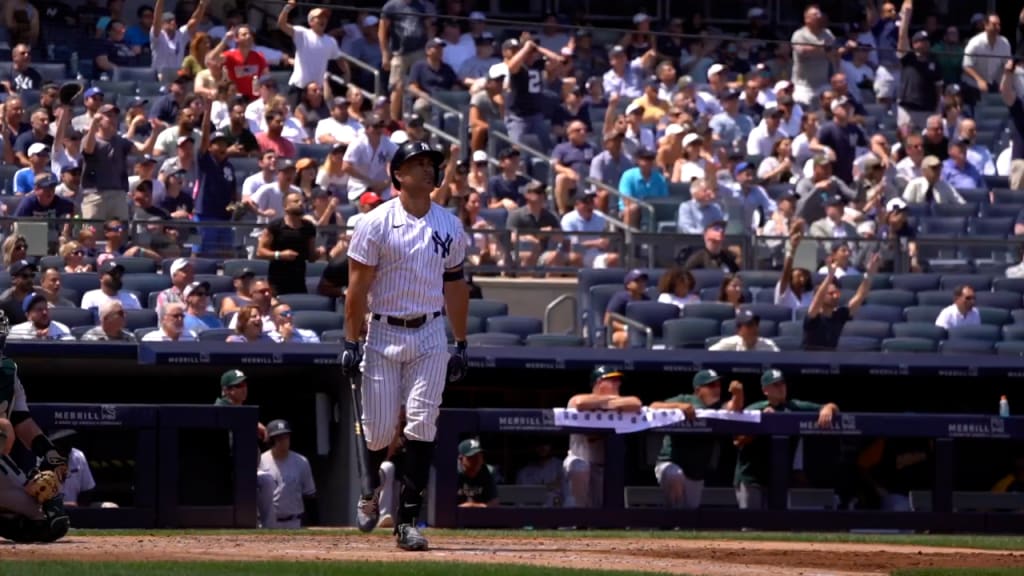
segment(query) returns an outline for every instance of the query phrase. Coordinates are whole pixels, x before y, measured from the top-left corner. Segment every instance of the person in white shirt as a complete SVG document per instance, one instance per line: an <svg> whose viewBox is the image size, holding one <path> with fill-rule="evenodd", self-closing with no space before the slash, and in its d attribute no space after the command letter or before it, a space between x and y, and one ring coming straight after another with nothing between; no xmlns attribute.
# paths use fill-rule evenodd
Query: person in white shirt
<svg viewBox="0 0 1024 576"><path fill-rule="evenodd" d="M274 342L283 343L319 343L320 340L316 333L311 330L298 328L294 326L293 319L293 312L291 308L288 304L280 303L272 308L273 328L268 335Z"/></svg>
<svg viewBox="0 0 1024 576"><path fill-rule="evenodd" d="M195 334L184 329L185 305L179 302L165 304L160 310L160 327L156 330L146 334L140 339L144 342L183 342L196 340Z"/></svg>
<svg viewBox="0 0 1024 576"><path fill-rule="evenodd" d="M789 230L789 245L785 250L785 258L782 272L775 289L774 304L792 308L809 308L814 296L811 271L806 269L794 267L794 255L798 249L804 233L804 222L799 219L794 221Z"/></svg>
<svg viewBox="0 0 1024 576"><path fill-rule="evenodd" d="M673 304L682 310L688 304L700 302L700 298L695 292L696 282L691 272L677 266L666 271L659 280L658 285L659 295L657 301L661 303Z"/></svg>
<svg viewBox="0 0 1024 576"><path fill-rule="evenodd" d="M785 112L778 108L776 101L765 104L763 120L750 132L747 141L747 155L765 157L771 156L774 143L789 136L779 127Z"/></svg>
<svg viewBox="0 0 1024 576"><path fill-rule="evenodd" d="M955 327L969 325L981 325L980 313L975 306L975 292L973 288L962 284L954 290L955 301L940 312L935 321L935 325L948 330Z"/></svg>
<svg viewBox="0 0 1024 576"><path fill-rule="evenodd" d="M38 292L34 292L25 298L22 303L22 307L28 319L26 322L20 323L11 327L8 338L12 340L75 340L67 326L63 324L50 319L48 302L45 296Z"/></svg>
<svg viewBox="0 0 1024 576"><path fill-rule="evenodd" d="M266 76L258 80L259 86L259 97L248 104L244 114L250 130L253 134L257 134L262 131L261 126L265 126L265 113L273 99L279 94L277 81L272 76Z"/></svg>
<svg viewBox="0 0 1024 576"><path fill-rule="evenodd" d="M100 278L100 288L88 291L83 296L81 303L81 309L98 309L106 302L110 300L120 301L125 310L137 310L143 309L137 297L132 293L122 289L122 278L125 268L111 259L104 262L99 268Z"/></svg>
<svg viewBox="0 0 1024 576"><path fill-rule="evenodd" d="M296 173L295 163L286 158L279 158L276 162L276 181L261 186L247 198L243 196L243 201L257 213L257 223L265 224L276 218L283 217L283 197L292 192L301 193L300 189L293 185ZM257 229L253 234L258 236L263 230Z"/></svg>
<svg viewBox="0 0 1024 576"><path fill-rule="evenodd" d="M261 153L258 164L260 171L249 176L243 181L241 190L243 201L253 195L263 186L275 182L277 159L275 151L268 150Z"/></svg>
<svg viewBox="0 0 1024 576"><path fill-rule="evenodd" d="M295 97L292 103L297 103L297 98L304 92L307 85L322 82L330 60L336 60L343 71L347 68L347 62L342 57L342 53L334 37L325 33L329 18L329 10L322 8L315 8L309 11L307 18L309 28L291 25L288 21L288 16L296 5L296 0L289 0L280 13L277 20L278 28L293 40L295 47L294 69L289 81L290 95Z"/></svg>
<svg viewBox="0 0 1024 576"><path fill-rule="evenodd" d="M969 143L966 149L966 160L970 164L980 173L987 176L996 174L994 158L988 146L977 144L977 129L976 120L969 118L965 118L960 121L959 128L959 140L966 141Z"/></svg>
<svg viewBox="0 0 1024 576"><path fill-rule="evenodd" d="M737 334L723 338L708 348L711 351L767 351L778 352L780 348L771 340L759 336L759 316L746 309L742 309L737 312L735 320Z"/></svg>
<svg viewBox="0 0 1024 576"><path fill-rule="evenodd" d="M348 148L343 158L343 170L350 176L348 188L348 199L353 201L366 191L373 191L384 198L391 185L388 169L391 158L397 150L397 145L384 135L385 122L375 113L369 113L364 118L364 132L358 136Z"/></svg>
<svg viewBox="0 0 1024 576"><path fill-rule="evenodd" d="M319 120L315 130L314 137L317 144L351 144L364 129L358 121L349 116L349 100L343 96L337 96L331 102L330 117Z"/></svg>
<svg viewBox="0 0 1024 576"><path fill-rule="evenodd" d="M897 178L902 180L904 185L912 180L921 176L921 164L925 156L923 145L923 137L919 134L911 134L906 138L904 146L905 157L896 164Z"/></svg>
<svg viewBox="0 0 1024 576"><path fill-rule="evenodd" d="M74 430L59 430L52 433L49 437L59 449L63 448L68 454L68 474L61 486L60 493L63 497L63 502L66 507L75 507L84 505L81 495L96 488L96 484L86 457L82 451L74 447L61 446L62 443L69 444L71 438L76 434Z"/></svg>
<svg viewBox="0 0 1024 576"><path fill-rule="evenodd" d="M174 12L164 12L165 0L157 0L153 9L155 15L150 32L150 43L152 55L152 66L158 73L166 69L175 69L179 68L186 54L191 36L197 31L199 24L204 18L206 10L209 4L209 0L200 0L195 11L189 20L184 26L178 27ZM163 78L163 82L169 82L171 78Z"/></svg>
<svg viewBox="0 0 1024 576"><path fill-rule="evenodd" d="M852 266L850 260L852 253L849 246L844 242L834 244L825 265L821 266L818 272L820 274L828 274L828 264L831 263L837 265L833 275L838 279L846 275L860 275L861 273L856 267Z"/></svg>
<svg viewBox="0 0 1024 576"><path fill-rule="evenodd" d="M970 39L966 46L962 62L964 95L965 104L972 108L982 93L998 92L1003 70L1007 62L1012 56L1012 49L1008 39L1001 35L1001 22L998 14L989 14L985 21L984 30Z"/></svg>
<svg viewBox="0 0 1024 576"><path fill-rule="evenodd" d="M606 231L607 227L606 218L594 210L594 202L598 192L588 189L585 193L577 193L574 210L566 213L561 219L561 227L564 232L582 232L601 233ZM568 236L572 244L584 248L582 261L584 266L596 268L612 268L618 266L619 258L618 253L609 251L610 243L609 238L605 236L574 236Z"/></svg>
<svg viewBox="0 0 1024 576"><path fill-rule="evenodd" d="M943 163L937 156L927 156L922 161L922 176L911 180L907 185L902 194L902 199L909 204L921 203L936 204L965 204L963 197L951 186L946 182L940 179L940 171Z"/></svg>

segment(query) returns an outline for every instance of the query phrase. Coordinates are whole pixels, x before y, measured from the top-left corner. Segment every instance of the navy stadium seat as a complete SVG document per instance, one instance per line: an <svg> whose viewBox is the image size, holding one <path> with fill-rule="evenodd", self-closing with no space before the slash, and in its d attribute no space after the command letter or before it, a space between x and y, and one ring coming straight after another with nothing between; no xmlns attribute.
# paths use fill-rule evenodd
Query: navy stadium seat
<svg viewBox="0 0 1024 576"><path fill-rule="evenodd" d="M474 347L509 347L522 345L522 338L517 334L492 332L486 333L470 334L467 337L468 344Z"/></svg>
<svg viewBox="0 0 1024 576"><path fill-rule="evenodd" d="M604 319L607 307L611 299L615 294L623 289L621 282L618 284L604 284L591 286L589 290L589 305L587 309L584 326L588 329L588 334L592 342L599 342L603 331Z"/></svg>
<svg viewBox="0 0 1024 576"><path fill-rule="evenodd" d="M498 207L500 208L485 208L480 211L480 217L488 223L493 228L499 230L505 228L508 216L508 211L504 208Z"/></svg>
<svg viewBox="0 0 1024 576"><path fill-rule="evenodd" d="M287 304L291 307L293 311L321 311L330 312L335 310L334 299L329 297L317 294L297 294L288 294L279 296L278 299L281 303Z"/></svg>
<svg viewBox="0 0 1024 576"><path fill-rule="evenodd" d="M58 255L51 255L47 256L40 258L37 264L38 267L41 272L51 268L55 268L63 273L64 271L64 259Z"/></svg>
<svg viewBox="0 0 1024 576"><path fill-rule="evenodd" d="M867 320L851 320L843 326L842 337L857 337L870 338L880 340L889 337L891 333L890 324L886 322ZM841 344L839 350L845 349Z"/></svg>
<svg viewBox="0 0 1024 576"><path fill-rule="evenodd" d="M926 322L905 322L901 323L895 323L891 325L892 334L896 337L901 338L915 338L932 340L937 342L946 339L948 335L945 329L932 323Z"/></svg>
<svg viewBox="0 0 1024 576"><path fill-rule="evenodd" d="M995 278L993 285L995 291L1002 291L1019 293L1024 293L1024 278Z"/></svg>
<svg viewBox="0 0 1024 576"><path fill-rule="evenodd" d="M243 259L232 259L224 261L223 266L224 275L228 277L233 277L236 272L244 269L248 269L252 271L256 277L265 277L269 269L269 261L265 260Z"/></svg>
<svg viewBox="0 0 1024 576"><path fill-rule="evenodd" d="M993 203L1002 204L1024 204L1024 191L1020 190L1013 190L1006 188L998 188L991 191Z"/></svg>
<svg viewBox="0 0 1024 576"><path fill-rule="evenodd" d="M892 323L900 322L903 318L903 308L896 306L880 305L864 304L858 308L854 315L855 320L878 321Z"/></svg>
<svg viewBox="0 0 1024 576"><path fill-rule="evenodd" d="M934 323L938 315L945 306L911 306L904 309L905 318L907 322L919 322Z"/></svg>
<svg viewBox="0 0 1024 576"><path fill-rule="evenodd" d="M126 81L157 81L156 71L151 67L122 67L120 66L115 68L113 75L113 80Z"/></svg>
<svg viewBox="0 0 1024 576"><path fill-rule="evenodd" d="M94 327L86 324L81 326L69 327L71 335L77 340L81 340L85 333L92 329Z"/></svg>
<svg viewBox="0 0 1024 576"><path fill-rule="evenodd" d="M775 321L762 319L759 323L759 335L762 337L770 338L778 335L778 325ZM737 334L737 328L735 320L724 320L721 324L721 336L730 336Z"/></svg>
<svg viewBox="0 0 1024 576"><path fill-rule="evenodd" d="M1013 233L1015 218L1005 217L986 216L981 218L972 218L970 222L969 227L972 236L979 236L1002 237Z"/></svg>
<svg viewBox="0 0 1024 576"><path fill-rule="evenodd" d="M940 284L940 275L936 274L922 273L910 273L908 274L893 274L890 278L890 283L893 289L904 290L914 292L929 290L938 289Z"/></svg>
<svg viewBox="0 0 1024 576"><path fill-rule="evenodd" d="M131 331L134 335L137 341L142 341L143 337L149 333L157 330L157 327L144 327L146 328L141 328Z"/></svg>
<svg viewBox="0 0 1024 576"><path fill-rule="evenodd" d="M494 316L487 318L485 322L486 332L497 332L517 334L522 339L531 334L543 333L543 325L541 320L537 318L522 316L510 316Z"/></svg>
<svg viewBox="0 0 1024 576"><path fill-rule="evenodd" d="M989 192L988 188L958 188L957 191L966 202L980 204L989 202Z"/></svg>
<svg viewBox="0 0 1024 576"><path fill-rule="evenodd" d="M901 353L932 353L936 351L938 342L929 339L908 337L896 337L886 339L881 342L881 349L884 352Z"/></svg>
<svg viewBox="0 0 1024 576"><path fill-rule="evenodd" d="M1024 341L1024 325L1018 324L1010 324L1002 326L1002 340L1007 341Z"/></svg>
<svg viewBox="0 0 1024 576"><path fill-rule="evenodd" d="M932 205L932 216L941 218L948 217L973 217L977 215L979 210L978 204L974 202L968 202L964 204L953 204L941 203Z"/></svg>
<svg viewBox="0 0 1024 576"><path fill-rule="evenodd" d="M919 220L919 231L924 235L958 236L966 233L966 217L957 217L924 217Z"/></svg>
<svg viewBox="0 0 1024 576"><path fill-rule="evenodd" d="M746 271L739 271L737 274L743 281L745 287L767 288L773 291L779 280L780 276L780 272L775 270L748 270Z"/></svg>
<svg viewBox="0 0 1024 576"><path fill-rule="evenodd" d="M344 329L344 318L343 314L334 312L312 311L293 311L293 323L295 327L314 331L318 336L322 333L328 330L335 330Z"/></svg>
<svg viewBox="0 0 1024 576"><path fill-rule="evenodd" d="M235 334L235 330L227 328L211 328L200 331L197 336L198 340L202 342L225 342L228 337Z"/></svg>
<svg viewBox="0 0 1024 576"><path fill-rule="evenodd" d="M999 340L1001 330L999 326L983 324L981 325L964 325L953 327L948 330L948 340L979 340L991 342Z"/></svg>
<svg viewBox="0 0 1024 576"><path fill-rule="evenodd" d="M471 299L469 302L469 315L485 319L496 316L508 316L508 305L504 302L494 300L482 299Z"/></svg>
<svg viewBox="0 0 1024 576"><path fill-rule="evenodd" d="M840 337L838 344L837 349L843 351L876 351L880 350L880 346L881 340L876 338L853 336L844 336Z"/></svg>
<svg viewBox="0 0 1024 576"><path fill-rule="evenodd" d="M1014 323L1024 324L1024 310L1019 309L1011 311L1011 316Z"/></svg>
<svg viewBox="0 0 1024 576"><path fill-rule="evenodd" d="M74 290L84 295L88 291L100 288L99 274L92 272L80 273L62 274L61 279L62 287Z"/></svg>
<svg viewBox="0 0 1024 576"><path fill-rule="evenodd" d="M662 325L665 321L677 318L679 317L679 308L673 304L645 301L635 301L627 304L626 309L626 317L639 322L651 328L656 338L660 337Z"/></svg>
<svg viewBox="0 0 1024 576"><path fill-rule="evenodd" d="M716 269L694 269L690 271L695 280L695 289L699 290L708 287L719 287L724 277L724 272Z"/></svg>
<svg viewBox="0 0 1024 576"><path fill-rule="evenodd" d="M947 340L940 343L940 353L950 355L967 355L990 354L994 352L994 341L962 339L956 340Z"/></svg>
<svg viewBox="0 0 1024 576"><path fill-rule="evenodd" d="M72 302L76 306L80 306L82 297L82 294L76 290L71 289L62 287L59 291L59 296L68 300Z"/></svg>
<svg viewBox="0 0 1024 576"><path fill-rule="evenodd" d="M157 270L157 263L153 259L144 257L118 257L114 259L116 263L124 267L126 276L128 274L155 273Z"/></svg>
<svg viewBox="0 0 1024 576"><path fill-rule="evenodd" d="M803 338L803 321L788 321L786 322L782 322L777 325L777 332L780 337Z"/></svg>
<svg viewBox="0 0 1024 576"><path fill-rule="evenodd" d="M863 281L863 276L858 274L847 274L838 279L840 288L857 290ZM890 281L889 276L884 274L876 274L871 277L871 290L882 290L892 288Z"/></svg>
<svg viewBox="0 0 1024 576"><path fill-rule="evenodd" d="M1011 310L1021 308L1022 302L1021 294L1015 292L1005 291L996 291L992 292L978 291L975 294L977 306L982 307L999 308L1007 310Z"/></svg>
<svg viewBox="0 0 1024 576"><path fill-rule="evenodd" d="M686 305L682 311L683 318L705 318L714 320L720 323L722 321L735 318L735 308L730 304L718 302L700 302Z"/></svg>
<svg viewBox="0 0 1024 576"><path fill-rule="evenodd" d="M340 343L344 341L346 336L345 330L328 330L321 333L320 338L321 342L326 343Z"/></svg>
<svg viewBox="0 0 1024 576"><path fill-rule="evenodd" d="M997 326L1002 326L1013 322L1013 318L1008 310L1000 308L980 307L979 305L978 309L982 324Z"/></svg>
<svg viewBox="0 0 1024 576"><path fill-rule="evenodd" d="M71 328L79 326L85 326L94 327L96 323L93 313L89 310L79 308L63 307L56 307L49 310L51 320L65 325Z"/></svg>
<svg viewBox="0 0 1024 576"><path fill-rule="evenodd" d="M698 291L701 301L711 303L717 303L720 291L720 287L716 286L703 288ZM752 303L754 300L753 295L750 289L744 287L742 294L741 301L745 303ZM765 291L759 289L759 293Z"/></svg>
<svg viewBox="0 0 1024 576"><path fill-rule="evenodd" d="M1024 209L1024 204L981 204L981 214L983 218L1008 218L1015 219Z"/></svg>
<svg viewBox="0 0 1024 576"><path fill-rule="evenodd" d="M305 275L307 278L314 277L318 279L321 277L328 263L321 260L322 261L308 262L306 265Z"/></svg>
<svg viewBox="0 0 1024 576"><path fill-rule="evenodd" d="M872 291L868 293L865 303L872 304L892 306L900 306L902 307L913 306L916 302L914 293L906 290L896 289L884 290Z"/></svg>
<svg viewBox="0 0 1024 576"><path fill-rule="evenodd" d="M1004 356L1024 356L1024 341L1002 341L995 344L996 354Z"/></svg>
<svg viewBox="0 0 1024 576"><path fill-rule="evenodd" d="M720 335L721 327L720 321L709 318L679 318L665 322L662 329L663 341L667 348L704 348L706 339L712 337Z"/></svg>
<svg viewBox="0 0 1024 576"><path fill-rule="evenodd" d="M992 277L985 275L969 274L951 275L943 275L940 280L940 289L947 290L953 290L959 286L966 285L973 288L977 291L987 291L991 289L992 283Z"/></svg>
<svg viewBox="0 0 1024 576"><path fill-rule="evenodd" d="M778 348L782 351L799 351L803 349L802 341L802 337L777 337L772 339Z"/></svg>
<svg viewBox="0 0 1024 576"><path fill-rule="evenodd" d="M525 340L525 345L529 347L582 347L585 343L582 337L566 334L530 334Z"/></svg>
<svg viewBox="0 0 1024 576"><path fill-rule="evenodd" d="M140 328L151 327L155 327L158 325L157 314L156 310L146 309L140 310L125 310L125 330L132 331Z"/></svg>
<svg viewBox="0 0 1024 576"><path fill-rule="evenodd" d="M171 280L169 276L161 274L151 273L127 273L122 276L123 289L139 292L141 296L140 302L145 304L149 299L149 295L153 293L157 293L171 286Z"/></svg>
<svg viewBox="0 0 1024 576"><path fill-rule="evenodd" d="M225 276L213 274L197 274L194 276L194 280L209 283L211 287L211 292L214 294L225 292L229 293L234 292L233 279L229 276Z"/></svg>
<svg viewBox="0 0 1024 576"><path fill-rule="evenodd" d="M917 301L917 305L926 306L940 306L944 307L953 303L954 297L952 290L933 290L921 291L916 294Z"/></svg>
<svg viewBox="0 0 1024 576"><path fill-rule="evenodd" d="M775 322L783 322L792 320L793 316L793 311L789 307L772 304L762 304L754 303L752 304L744 304L740 306L740 310L749 310L760 318L763 326L764 321L769 320Z"/></svg>

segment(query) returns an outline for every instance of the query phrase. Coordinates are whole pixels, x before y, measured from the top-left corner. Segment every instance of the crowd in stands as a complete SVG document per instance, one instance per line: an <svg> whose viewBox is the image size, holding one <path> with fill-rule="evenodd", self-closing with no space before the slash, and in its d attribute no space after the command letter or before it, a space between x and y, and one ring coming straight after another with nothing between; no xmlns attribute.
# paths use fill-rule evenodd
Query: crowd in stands
<svg viewBox="0 0 1024 576"><path fill-rule="evenodd" d="M73 9L58 2L41 11L28 2L8 1L4 14L11 63L0 66L3 214L13 218L3 252L11 283L2 308L38 338L61 339L88 325L96 339L129 337L131 327L152 328L144 337L176 340L209 330L232 341L316 340L330 324L288 323L309 310L334 314L334 300L289 302L287 297L317 290L326 300L340 296L348 236L363 214L392 197L387 165L398 144L408 139L430 140L450 156L434 200L451 208L473 232L472 265L615 269L642 254L643 247L623 244L622 230L656 230L702 237L702 245L681 252L656 298L686 317L686 308L713 298L737 308L753 303L739 273L750 266L783 268L763 303L795 309L791 320L857 312L891 272L982 272L1024 277L1016 249L1004 242L984 256L953 246L953 256L920 240L968 235L1000 241L1024 232L1024 74L996 14L978 14L965 30L907 1L868 3L862 21L834 24L816 5L805 8L801 28L783 36L760 7L749 10L747 23L726 32L684 17L662 22L637 12L627 32L592 27L584 15L546 14L535 30L514 29L458 1L388 0L379 11L298 7L286 2L276 14L203 0L158 1L126 16L122 0ZM605 310L624 317L631 301L651 298L639 278L626 277L627 292ZM714 269L727 273L717 297L703 298L691 272ZM977 317L959 304L931 320L946 330ZM76 75L87 86L78 102L60 105L59 85ZM67 325L52 308L69 303L93 313ZM609 344L628 346L631 331L609 319ZM251 258L250 275L236 277L217 261ZM183 280L178 258L202 259L204 269ZM770 340L727 340L714 346L773 346ZM803 237L817 252L807 260L795 256ZM826 348L835 347L843 327L827 329ZM62 287L60 279L94 273L90 280ZM955 287L958 303L977 285ZM756 317L735 317L737 327L755 325ZM121 323L137 308L154 314ZM137 273L164 277L159 281L133 278ZM319 281L324 265L334 280ZM148 297L174 289L174 298Z"/></svg>

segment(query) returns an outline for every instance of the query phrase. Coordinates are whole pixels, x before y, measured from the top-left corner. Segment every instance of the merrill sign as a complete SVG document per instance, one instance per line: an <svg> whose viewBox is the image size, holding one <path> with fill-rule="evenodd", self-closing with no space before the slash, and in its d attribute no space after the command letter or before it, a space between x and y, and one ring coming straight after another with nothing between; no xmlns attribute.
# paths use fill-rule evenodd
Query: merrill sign
<svg viewBox="0 0 1024 576"><path fill-rule="evenodd" d="M92 407L73 410L62 410L54 412L53 421L54 426L114 426L122 424L117 414L117 407L114 405L101 405L97 408Z"/></svg>
<svg viewBox="0 0 1024 576"><path fill-rule="evenodd" d="M956 438L1008 438L1009 436L1005 430L1005 425L1002 419L998 417L992 417L988 423L977 422L975 423L954 423L948 425L948 436Z"/></svg>

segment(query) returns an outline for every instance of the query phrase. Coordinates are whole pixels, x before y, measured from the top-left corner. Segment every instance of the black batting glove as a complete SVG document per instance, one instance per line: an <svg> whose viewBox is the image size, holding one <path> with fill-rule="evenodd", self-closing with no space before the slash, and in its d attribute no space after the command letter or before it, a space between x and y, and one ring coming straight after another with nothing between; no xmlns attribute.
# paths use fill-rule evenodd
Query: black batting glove
<svg viewBox="0 0 1024 576"><path fill-rule="evenodd" d="M346 340L344 343L344 350L341 356L341 367L343 375L348 376L352 376L358 373L362 358L362 353L358 342L355 342Z"/></svg>
<svg viewBox="0 0 1024 576"><path fill-rule="evenodd" d="M467 341L457 341L455 351L450 357L447 368L447 379L448 383L458 383L464 379L468 369L467 346Z"/></svg>

